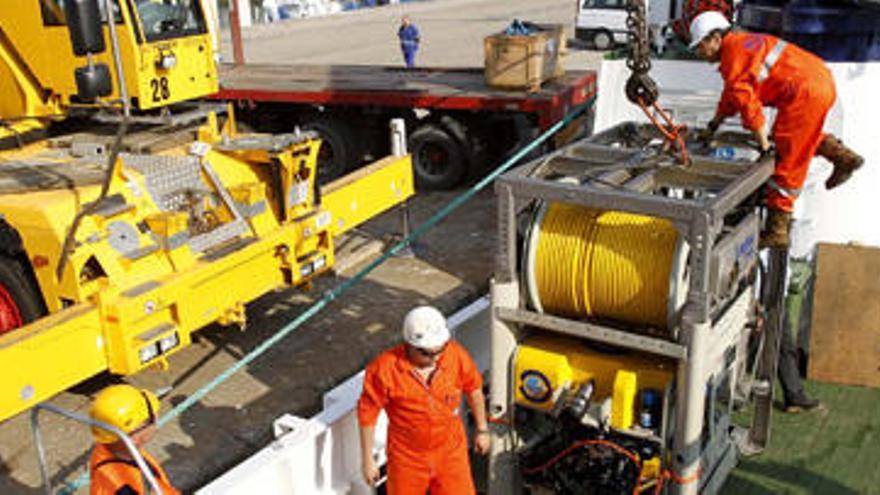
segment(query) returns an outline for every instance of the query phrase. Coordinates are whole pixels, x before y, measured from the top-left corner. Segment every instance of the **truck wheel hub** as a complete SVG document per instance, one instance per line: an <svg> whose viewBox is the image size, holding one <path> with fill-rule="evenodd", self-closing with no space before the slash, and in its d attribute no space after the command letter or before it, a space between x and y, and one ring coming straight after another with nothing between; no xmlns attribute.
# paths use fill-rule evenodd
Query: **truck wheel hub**
<svg viewBox="0 0 880 495"><path fill-rule="evenodd" d="M19 308L12 296L9 292L6 287L0 284L0 335L4 334L12 330L22 326L23 322Z"/></svg>

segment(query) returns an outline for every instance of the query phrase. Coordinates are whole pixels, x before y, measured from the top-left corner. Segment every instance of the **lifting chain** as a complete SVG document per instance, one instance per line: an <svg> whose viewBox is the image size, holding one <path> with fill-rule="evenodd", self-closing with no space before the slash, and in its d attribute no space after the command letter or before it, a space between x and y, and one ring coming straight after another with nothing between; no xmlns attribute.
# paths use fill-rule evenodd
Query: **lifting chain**
<svg viewBox="0 0 880 495"><path fill-rule="evenodd" d="M651 68L648 33L648 28L646 18L645 0L628 0L626 4L627 16L626 22L630 49L627 58L627 67L632 71L625 88L627 98L633 103L648 106L654 105L659 96L659 91L655 82L648 74Z"/></svg>
<svg viewBox="0 0 880 495"><path fill-rule="evenodd" d="M631 73L625 87L626 96L633 104L638 105L666 140L669 149L677 148L680 153L680 165L687 165L691 162L684 140L686 130L683 126L675 124L670 116L658 106L659 90L655 82L649 74L651 68L650 55L650 47L646 17L646 11L645 0L626 0L628 37L630 48L627 59L627 66ZM649 108L653 109L665 122L665 124L659 121Z"/></svg>

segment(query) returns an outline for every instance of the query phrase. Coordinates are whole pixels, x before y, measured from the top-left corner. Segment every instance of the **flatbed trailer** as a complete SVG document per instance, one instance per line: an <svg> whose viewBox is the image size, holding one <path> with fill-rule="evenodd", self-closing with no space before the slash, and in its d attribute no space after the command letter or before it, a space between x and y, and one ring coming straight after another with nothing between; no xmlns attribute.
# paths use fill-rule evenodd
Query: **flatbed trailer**
<svg viewBox="0 0 880 495"><path fill-rule="evenodd" d="M594 71L573 71L546 83L537 92L497 90L486 85L482 68L424 68L408 69L386 66L334 65L280 65L243 63L222 65L220 69L220 90L213 98L237 102L239 118L259 131L288 132L296 126L318 132L323 140L320 165L326 179L331 179L389 151L386 124L390 118L403 118L406 122L417 181L421 187L440 189L450 188L494 163L559 120L573 108L589 100L596 94L596 75ZM549 146L558 146L587 131L591 119L589 115L576 121Z"/></svg>

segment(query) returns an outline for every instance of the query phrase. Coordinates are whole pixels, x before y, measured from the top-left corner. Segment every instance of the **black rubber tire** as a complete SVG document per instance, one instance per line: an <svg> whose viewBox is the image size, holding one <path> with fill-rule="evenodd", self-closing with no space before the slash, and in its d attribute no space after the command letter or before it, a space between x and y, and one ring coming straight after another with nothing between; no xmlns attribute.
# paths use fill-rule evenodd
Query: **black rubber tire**
<svg viewBox="0 0 880 495"><path fill-rule="evenodd" d="M0 285L12 298L18 309L23 323L27 324L43 316L47 313L43 300L36 286L19 261L9 256L0 255Z"/></svg>
<svg viewBox="0 0 880 495"><path fill-rule="evenodd" d="M319 153L317 176L318 184L325 184L342 176L359 165L356 149L356 145L353 131L349 125L340 119L329 117L319 117L303 124L301 129L315 132L320 136L322 143Z"/></svg>
<svg viewBox="0 0 880 495"><path fill-rule="evenodd" d="M575 28L575 39L585 42L591 42L592 40L593 30L581 28Z"/></svg>
<svg viewBox="0 0 880 495"><path fill-rule="evenodd" d="M450 189L459 184L466 174L468 168L466 154L458 140L446 129L442 125L435 123L427 123L418 128L409 137L408 144L409 150L413 158L413 166L416 183L421 189L444 190Z"/></svg>
<svg viewBox="0 0 880 495"><path fill-rule="evenodd" d="M614 40L613 36L609 31L605 30L598 30L593 32L592 40L592 44L595 49L600 50L608 50L614 46Z"/></svg>

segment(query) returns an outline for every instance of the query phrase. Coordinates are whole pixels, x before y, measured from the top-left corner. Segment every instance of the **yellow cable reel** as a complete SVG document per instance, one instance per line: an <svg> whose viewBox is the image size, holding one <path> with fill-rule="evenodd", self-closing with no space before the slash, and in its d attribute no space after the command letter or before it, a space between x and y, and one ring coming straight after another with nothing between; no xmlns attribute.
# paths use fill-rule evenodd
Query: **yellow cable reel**
<svg viewBox="0 0 880 495"><path fill-rule="evenodd" d="M607 211L560 203L539 205L526 233L523 273L526 289L532 306L538 311L569 317L606 319L664 330L674 329L676 316L686 297L687 285L685 269L688 252L687 244L669 220L617 211Z"/></svg>

